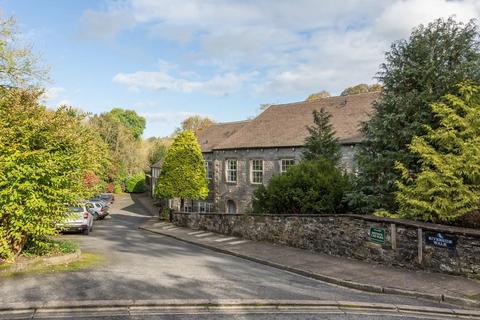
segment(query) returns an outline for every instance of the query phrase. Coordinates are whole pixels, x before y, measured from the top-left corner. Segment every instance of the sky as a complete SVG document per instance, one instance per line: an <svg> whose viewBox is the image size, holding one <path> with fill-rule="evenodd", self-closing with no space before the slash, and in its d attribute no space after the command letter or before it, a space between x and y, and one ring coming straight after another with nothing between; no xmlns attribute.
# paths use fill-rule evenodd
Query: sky
<svg viewBox="0 0 480 320"><path fill-rule="evenodd" d="M260 103L285 103L304 100L310 93L326 90L337 96L344 88L360 83L376 83L375 76L392 41L407 38L415 26L428 23L437 18L455 16L457 20L466 21L480 16L480 0L451 1L441 0L366 0L362 1L290 0L86 0L79 1L63 0L0 0L0 10L4 16L15 16L23 41L31 45L33 51L50 70L50 80L46 85L45 103L51 107L66 104L94 113L106 112L115 107L132 109L147 119L144 137L170 135L183 119L194 114L209 117L219 122L243 120L258 114Z"/></svg>

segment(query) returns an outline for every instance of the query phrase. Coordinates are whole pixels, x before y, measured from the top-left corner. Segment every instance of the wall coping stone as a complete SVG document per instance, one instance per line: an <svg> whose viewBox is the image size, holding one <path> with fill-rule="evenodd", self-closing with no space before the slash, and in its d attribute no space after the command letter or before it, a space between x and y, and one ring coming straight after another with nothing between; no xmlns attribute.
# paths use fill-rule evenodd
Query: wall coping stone
<svg viewBox="0 0 480 320"><path fill-rule="evenodd" d="M202 213L180 212L174 212L174 214L186 215L197 214L207 216L232 216L241 217L245 216L258 217L287 218L336 218L343 217L382 223L389 223L411 227L420 228L425 230L470 236L480 237L480 230L477 229L458 227L417 221L402 219L389 218L385 217L379 217L371 215L347 214L246 214L238 213L234 214L228 213Z"/></svg>

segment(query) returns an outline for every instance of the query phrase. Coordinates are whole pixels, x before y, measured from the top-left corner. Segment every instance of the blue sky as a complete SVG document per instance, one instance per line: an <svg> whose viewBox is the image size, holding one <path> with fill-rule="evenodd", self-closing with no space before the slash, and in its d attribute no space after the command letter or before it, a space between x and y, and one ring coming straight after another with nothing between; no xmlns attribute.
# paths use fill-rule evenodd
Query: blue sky
<svg viewBox="0 0 480 320"><path fill-rule="evenodd" d="M46 103L51 106L67 103L86 111L97 113L107 111L114 107L133 109L148 119L144 137L169 135L184 117L194 114L208 116L217 121L230 121L241 120L257 114L259 105L263 103L283 103L302 100L310 93L325 90L338 95L345 87L360 83L375 83L374 77L385 51L393 40L407 37L412 28L420 23L427 23L438 17L456 16L458 20L466 21L479 16L480 0L455 1L435 0L379 1L261 0L232 1L228 0L145 0L87 1L51 0L47 1L23 0L0 0L0 7L4 16L14 16L25 40L50 68L51 82L47 84Z"/></svg>

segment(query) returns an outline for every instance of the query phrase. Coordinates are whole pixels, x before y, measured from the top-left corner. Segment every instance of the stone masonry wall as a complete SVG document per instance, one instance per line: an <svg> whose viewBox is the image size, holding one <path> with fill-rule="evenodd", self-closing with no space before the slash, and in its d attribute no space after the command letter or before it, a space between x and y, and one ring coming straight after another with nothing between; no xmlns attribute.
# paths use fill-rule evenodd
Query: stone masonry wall
<svg viewBox="0 0 480 320"><path fill-rule="evenodd" d="M354 215L263 215L174 213L174 223L177 225L235 236L258 241L266 241L319 252L327 254L374 262L380 264L405 267L411 269L422 269L439 272L464 275L480 278L480 230L467 229L394 219ZM456 244L451 248L440 247L427 241L427 237L450 237L456 239ZM377 228L384 231L384 243L375 243L369 234L372 227Z"/></svg>
<svg viewBox="0 0 480 320"><path fill-rule="evenodd" d="M226 212L226 204L228 200L234 201L236 205L238 213L244 213L250 206L253 191L259 186L251 182L250 171L251 161L255 159L263 160L264 168L264 178L263 184L267 184L273 175L280 173L281 159L293 159L299 162L302 156L303 148L295 147L285 147L283 148L264 148L229 150L219 150L212 153L204 153L204 159L213 160L214 176L213 183L209 186L210 192L213 196L217 212ZM355 147L352 145L345 145L341 146L342 156L341 162L348 170L352 170L354 161ZM226 182L226 160L233 159L237 160L237 183L232 183Z"/></svg>

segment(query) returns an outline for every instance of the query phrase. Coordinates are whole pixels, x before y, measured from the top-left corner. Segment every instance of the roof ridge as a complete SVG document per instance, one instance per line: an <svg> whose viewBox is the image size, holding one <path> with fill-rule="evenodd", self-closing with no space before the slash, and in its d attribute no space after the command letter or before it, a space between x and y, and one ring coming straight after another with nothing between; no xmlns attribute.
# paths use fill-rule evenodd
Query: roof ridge
<svg viewBox="0 0 480 320"><path fill-rule="evenodd" d="M252 121L252 119L247 119L243 120L234 121L224 122L220 122L214 123L211 125L222 125L235 124L239 123L248 122Z"/></svg>
<svg viewBox="0 0 480 320"><path fill-rule="evenodd" d="M368 92L353 94L343 96L341 95L333 96L307 101L306 100L294 102L278 104L273 104L270 106L265 111L269 109L271 107L285 107L290 105L307 104L315 103L322 100L328 100L336 98L345 98L354 96L365 95L370 95L379 94L378 90L375 92Z"/></svg>

